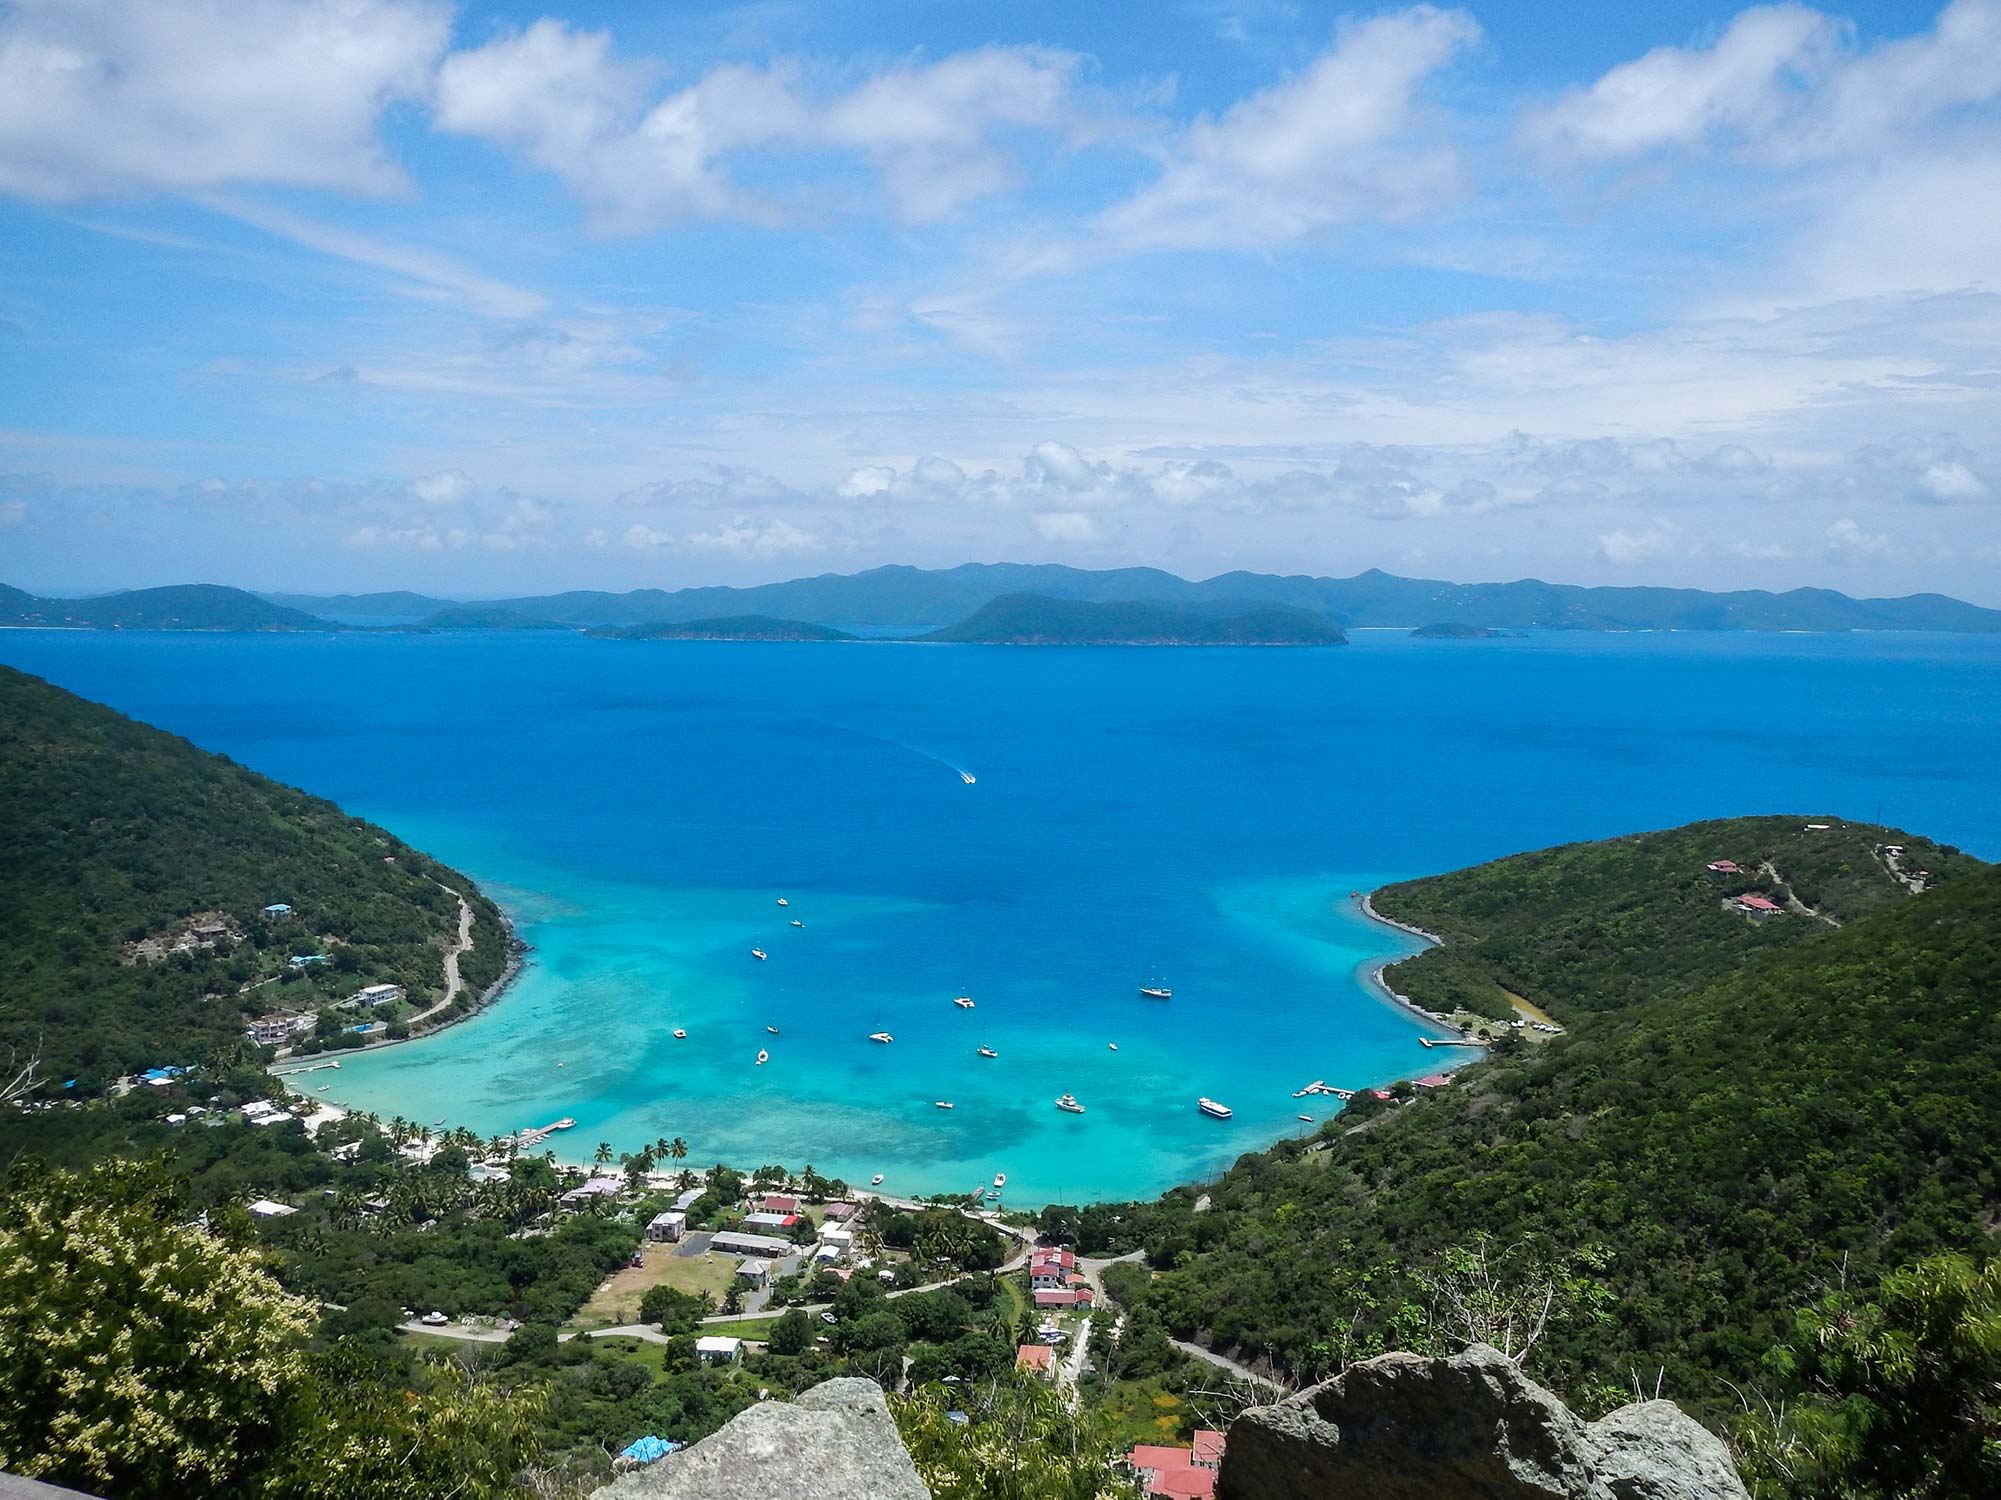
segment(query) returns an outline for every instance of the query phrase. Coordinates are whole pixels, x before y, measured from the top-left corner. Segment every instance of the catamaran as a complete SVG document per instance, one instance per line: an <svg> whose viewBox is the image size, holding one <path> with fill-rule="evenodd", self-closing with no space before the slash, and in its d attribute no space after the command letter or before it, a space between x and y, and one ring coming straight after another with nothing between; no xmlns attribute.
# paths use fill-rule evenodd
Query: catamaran
<svg viewBox="0 0 2001 1500"><path fill-rule="evenodd" d="M1206 1097L1198 1099L1198 1110L1205 1115L1213 1118L1226 1120L1232 1118L1233 1112L1229 1107Z"/></svg>
<svg viewBox="0 0 2001 1500"><path fill-rule="evenodd" d="M976 779L971 773L961 770L960 773L963 783L969 786L975 784Z"/></svg>
<svg viewBox="0 0 2001 1500"><path fill-rule="evenodd" d="M877 1031L869 1034L868 1039L879 1044L888 1044L894 1041L893 1035L886 1031Z"/></svg>
<svg viewBox="0 0 2001 1500"><path fill-rule="evenodd" d="M959 1008L970 1009L975 1008L975 1002L969 997L963 995L956 998L953 1003Z"/></svg>

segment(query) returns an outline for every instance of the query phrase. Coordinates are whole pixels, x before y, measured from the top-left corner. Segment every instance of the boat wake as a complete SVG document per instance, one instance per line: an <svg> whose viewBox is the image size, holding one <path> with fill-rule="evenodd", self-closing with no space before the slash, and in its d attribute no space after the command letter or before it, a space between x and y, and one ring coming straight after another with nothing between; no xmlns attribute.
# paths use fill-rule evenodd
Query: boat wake
<svg viewBox="0 0 2001 1500"><path fill-rule="evenodd" d="M906 742L875 733L871 731L815 717L811 722L839 732L853 735L915 756L952 772L967 786L975 785L977 779L974 774L931 752Z"/></svg>

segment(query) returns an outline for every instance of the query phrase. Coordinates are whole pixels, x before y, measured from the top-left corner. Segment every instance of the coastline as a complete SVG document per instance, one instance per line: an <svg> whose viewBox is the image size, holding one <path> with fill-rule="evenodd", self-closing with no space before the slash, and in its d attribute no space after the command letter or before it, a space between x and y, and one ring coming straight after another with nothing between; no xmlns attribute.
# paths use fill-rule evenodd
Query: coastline
<svg viewBox="0 0 2001 1500"><path fill-rule="evenodd" d="M1368 981L1392 1004L1416 1018L1424 1025L1445 1029L1454 1037L1470 1043L1480 1041L1469 1030L1454 1023L1451 1019L1423 1007L1393 987L1386 977L1389 970L1405 959L1396 959L1373 966L1367 973ZM1422 928L1380 914L1373 906L1372 892L1362 894L1355 904L1368 920L1418 938L1431 947L1445 946L1443 938ZM1481 1043L1477 1051L1478 1056L1485 1056L1485 1044Z"/></svg>

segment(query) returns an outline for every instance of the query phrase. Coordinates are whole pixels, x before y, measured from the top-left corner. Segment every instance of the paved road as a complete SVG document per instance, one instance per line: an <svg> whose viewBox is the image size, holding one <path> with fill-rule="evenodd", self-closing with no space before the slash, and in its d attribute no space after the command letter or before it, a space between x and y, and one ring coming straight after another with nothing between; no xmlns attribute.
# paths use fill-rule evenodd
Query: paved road
<svg viewBox="0 0 2001 1500"><path fill-rule="evenodd" d="M1280 1395L1289 1394L1289 1388L1201 1345L1176 1339L1169 1339L1172 1344L1183 1352L1224 1370L1253 1385L1271 1393Z"/></svg>

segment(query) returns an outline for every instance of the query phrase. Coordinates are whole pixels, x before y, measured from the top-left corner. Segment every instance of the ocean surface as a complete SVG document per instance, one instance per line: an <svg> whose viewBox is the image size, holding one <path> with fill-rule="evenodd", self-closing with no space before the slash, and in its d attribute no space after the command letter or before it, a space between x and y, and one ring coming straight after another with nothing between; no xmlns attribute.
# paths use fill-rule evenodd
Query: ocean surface
<svg viewBox="0 0 2001 1500"><path fill-rule="evenodd" d="M490 1011L435 1038L345 1061L330 1095L358 1107L497 1133L574 1116L561 1155L685 1137L695 1162L782 1163L908 1192L968 1189L1004 1170L1011 1204L1142 1195L1199 1177L1324 1115L1330 1101L1290 1097L1314 1078L1351 1087L1437 1069L1412 1020L1370 992L1365 975L1411 945L1353 912L1350 891L1549 844L1725 815L1780 810L1880 819L2001 859L2001 639L1924 635L1542 635L1500 641L1428 642L1372 631L1339 650L1124 650L601 642L570 635L276 636L0 631L0 659L342 803L472 874L515 915L534 950L523 980ZM1234 1107L1227 1124L1197 1114L1201 1094ZM1164 1003L1137 994L1154 971L1175 991ZM1052 1108L1066 1091L1087 1105L1079 1117Z"/></svg>

